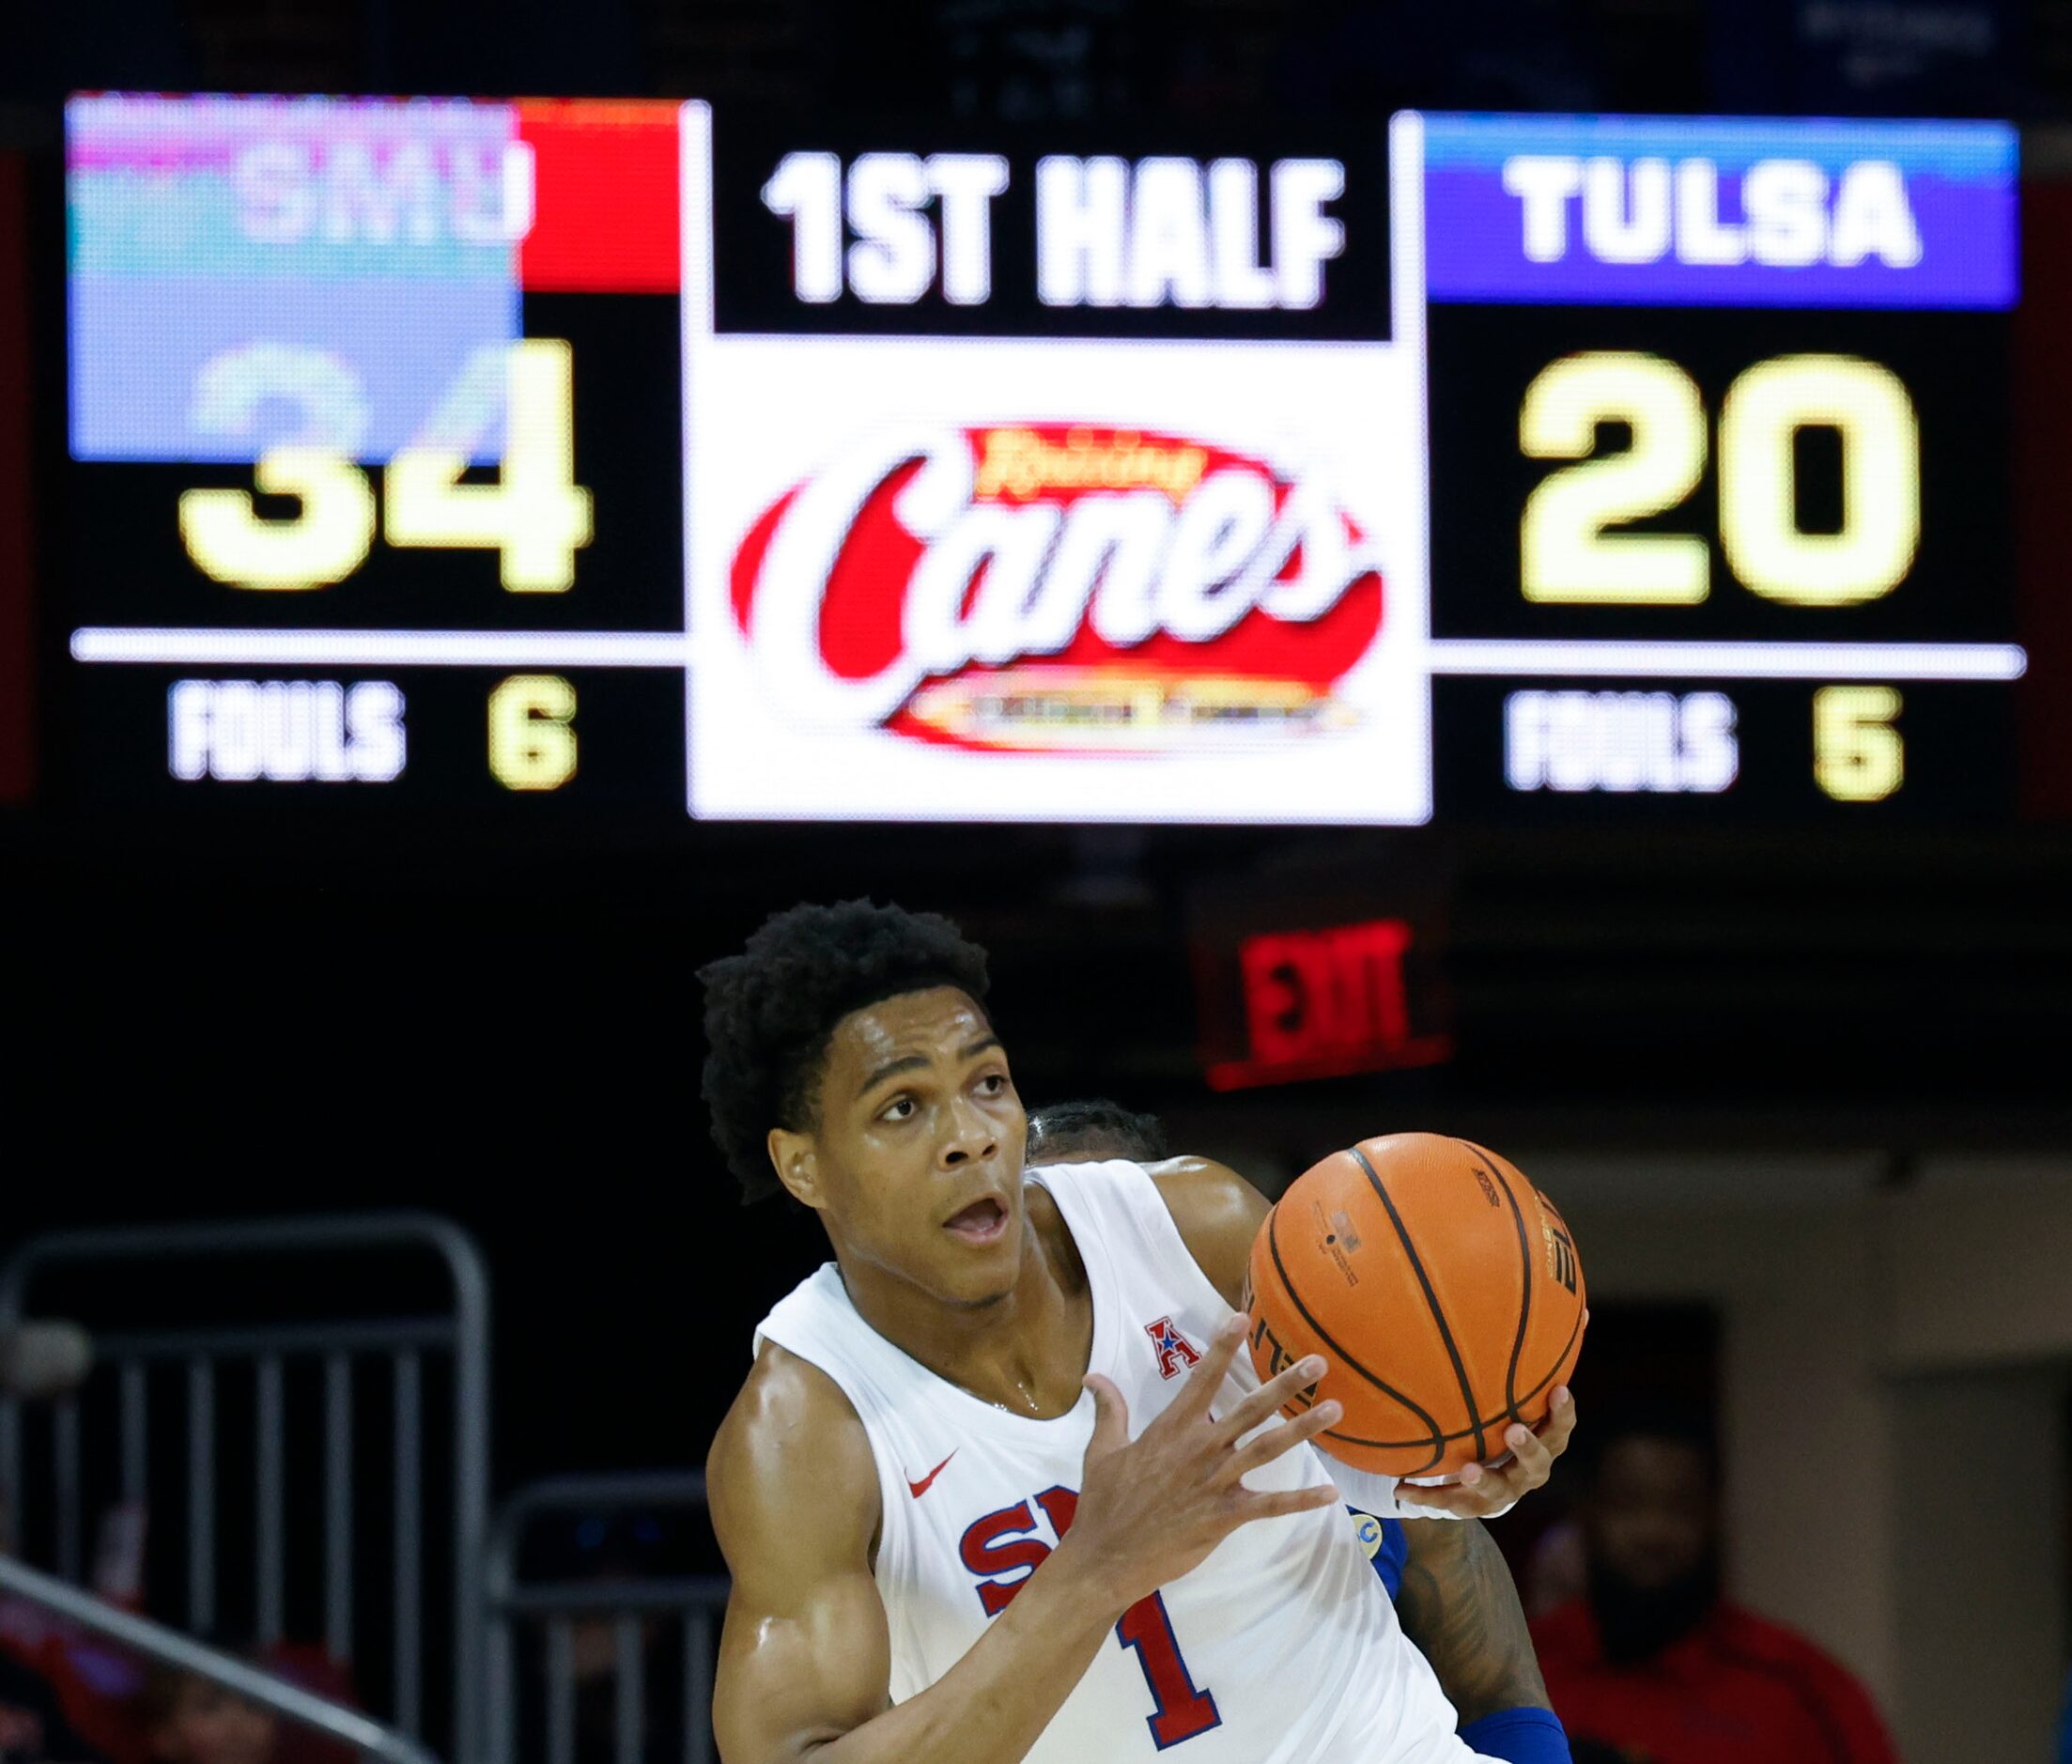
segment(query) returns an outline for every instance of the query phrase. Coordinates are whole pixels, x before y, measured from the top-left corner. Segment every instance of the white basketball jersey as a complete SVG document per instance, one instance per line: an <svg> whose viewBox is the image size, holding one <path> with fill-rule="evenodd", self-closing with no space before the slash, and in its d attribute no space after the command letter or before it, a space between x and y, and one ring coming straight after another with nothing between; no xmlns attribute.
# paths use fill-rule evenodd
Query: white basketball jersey
<svg viewBox="0 0 2072 1764"><path fill-rule="evenodd" d="M1455 1716L1424 1658L1405 1638L1343 1506L1242 1525L1192 1571L1130 1609L1028 1756L1038 1764L1124 1764L1184 1746L1172 1764L1450 1764L1476 1756L1455 1735ZM862 1321L831 1261L776 1306L757 1333L824 1369L846 1394L866 1429L877 1468L883 1514L874 1574L889 1620L893 1701L910 1698L938 1679L975 1644L1070 1525L1095 1411L1090 1394L1058 1419L1041 1420L1001 1410L933 1374ZM1052 1194L1087 1270L1094 1316L1090 1369L1108 1375L1126 1398L1133 1436L1167 1407L1229 1310L1188 1251L1152 1179L1135 1163L1048 1167L1029 1175ZM1321 1458L1305 1445L1246 1478L1260 1490L1330 1484ZM1214 1406L1223 1413L1259 1382L1242 1351Z"/></svg>

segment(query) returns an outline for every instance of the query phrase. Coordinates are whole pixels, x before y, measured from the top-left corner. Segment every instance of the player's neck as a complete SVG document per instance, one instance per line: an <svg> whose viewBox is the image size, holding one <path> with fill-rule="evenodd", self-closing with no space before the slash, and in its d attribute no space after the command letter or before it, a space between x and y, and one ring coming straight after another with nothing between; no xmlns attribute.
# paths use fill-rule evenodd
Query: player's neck
<svg viewBox="0 0 2072 1764"><path fill-rule="evenodd" d="M1055 1208L1038 1189L1024 1221L1024 1248L1015 1283L1006 1294L983 1306L955 1306L889 1272L836 1252L851 1300L867 1324L935 1374L1009 1412L1047 1419L1066 1414L1076 1404L1090 1354L1092 1312L1083 1267Z"/></svg>

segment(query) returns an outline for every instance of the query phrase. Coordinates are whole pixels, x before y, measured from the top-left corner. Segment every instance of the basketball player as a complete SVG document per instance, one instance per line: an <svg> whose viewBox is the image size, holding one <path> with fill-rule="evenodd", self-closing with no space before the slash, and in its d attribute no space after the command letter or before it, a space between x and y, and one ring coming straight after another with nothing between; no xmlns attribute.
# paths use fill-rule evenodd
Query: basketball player
<svg viewBox="0 0 2072 1764"><path fill-rule="evenodd" d="M857 902L779 914L736 956L706 967L704 1093L718 1141L749 1197L781 1189L820 1215L836 1256L761 1324L750 1377L717 1435L707 1467L714 1524L734 1575L716 1687L715 1729L728 1764L803 1759L1121 1764L1187 1744L1183 1764L1437 1764L1477 1756L1362 1555L1311 1439L1340 1418L1335 1401L1280 1420L1280 1407L1324 1370L1308 1359L1261 1386L1251 1373L1234 1305L1264 1200L1230 1171L1202 1163L1162 1184L1121 1162L1024 1172L1024 1114L984 1006L985 958L944 920ZM1494 1511L1546 1478L1551 1447L1514 1428L1511 1464L1420 1498L1457 1511Z"/></svg>
<svg viewBox="0 0 2072 1764"><path fill-rule="evenodd" d="M1382 1517L1363 1510L1364 1485L1348 1490L1344 1465L1325 1463L1347 1497L1355 1535L1394 1603L1403 1633L1423 1652L1458 1716L1462 1732L1483 1753L1523 1764L1567 1757L1566 1735L1551 1709L1525 1617L1502 1554L1477 1520L1450 1524ZM1157 1117L1129 1110L1108 1098L1091 1098L1046 1106L1028 1115L1026 1160L1028 1166L1126 1160L1160 1180L1201 1160L1178 1158Z"/></svg>

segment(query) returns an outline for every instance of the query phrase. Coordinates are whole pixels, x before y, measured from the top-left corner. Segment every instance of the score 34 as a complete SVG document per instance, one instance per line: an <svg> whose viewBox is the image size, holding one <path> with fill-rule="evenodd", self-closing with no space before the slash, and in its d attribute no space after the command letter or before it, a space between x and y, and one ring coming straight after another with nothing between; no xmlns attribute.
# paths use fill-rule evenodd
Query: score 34
<svg viewBox="0 0 2072 1764"><path fill-rule="evenodd" d="M564 340L526 339L480 353L447 392L423 432L441 441L402 448L385 466L382 533L391 547L495 549L504 590L521 594L565 593L574 583L575 555L593 536L593 495L574 482L572 356ZM365 564L376 539L378 509L370 474L336 448L303 444L270 448L255 463L257 490L300 501L300 512L286 519L262 517L252 492L228 488L191 488L178 501L179 532L189 556L209 577L240 590L301 593L340 582ZM499 782L515 791L553 791L575 774L575 689L560 676L526 674L504 679L488 699L488 764ZM501 402L506 437L498 483L463 483L472 443L490 425Z"/></svg>
<svg viewBox="0 0 2072 1764"><path fill-rule="evenodd" d="M498 483L463 483L469 450L447 440L400 448L385 466L381 532L391 547L497 550L502 585L512 593L564 593L574 585L575 551L589 544L593 532L592 492L574 482L571 350L564 340L526 339L482 353L503 358L502 392L506 440ZM252 491L199 487L181 494L178 529L188 554L205 574L236 589L299 593L340 582L363 565L377 538L377 507L370 473L334 449L296 443L269 449L256 461L255 478L259 492L296 498L302 506L291 518L262 517ZM485 401L478 364L472 364L453 385L426 426L426 432L445 439L482 424Z"/></svg>

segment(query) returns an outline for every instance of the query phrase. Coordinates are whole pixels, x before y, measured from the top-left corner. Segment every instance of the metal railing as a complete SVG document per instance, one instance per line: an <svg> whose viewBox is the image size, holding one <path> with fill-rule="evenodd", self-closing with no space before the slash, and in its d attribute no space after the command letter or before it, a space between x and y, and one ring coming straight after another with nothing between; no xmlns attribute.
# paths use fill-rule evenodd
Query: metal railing
<svg viewBox="0 0 2072 1764"><path fill-rule="evenodd" d="M651 1745L658 1731L680 1721L682 1764L711 1764L716 1756L711 1725L712 1675L719 1624L730 1585L723 1576L526 1583L519 1563L528 1528L544 1517L674 1509L704 1515L704 1478L692 1471L560 1477L531 1485L505 1503L492 1535L486 1564L488 1764L608 1764L604 1757L578 1756L578 1625L610 1622L611 1634L611 1764L657 1764ZM665 1716L651 1706L650 1651L658 1641L676 1693ZM520 1667L529 1635L540 1645L537 1682ZM527 1716L536 1711L541 1723L537 1745ZM678 1625L672 1648L663 1631Z"/></svg>
<svg viewBox="0 0 2072 1764"><path fill-rule="evenodd" d="M363 1604L355 1571L381 1554L360 1543L355 1465L365 1442L358 1416L366 1361L386 1362L389 1470L393 1497L387 1567L388 1718L412 1737L423 1732L426 1595L425 1580L427 1360L451 1359L453 1756L471 1761L482 1756L484 1607L489 1465L489 1298L487 1275L473 1241L455 1224L425 1213L397 1213L297 1220L130 1228L54 1233L30 1241L0 1271L0 1330L20 1318L38 1279L64 1268L74 1285L99 1273L122 1278L140 1264L365 1253L368 1290L394 1272L394 1252L430 1251L444 1264L452 1305L443 1314L271 1323L233 1327L117 1329L96 1334L97 1371L83 1391L48 1404L47 1511L30 1513L24 1466L28 1430L21 1402L0 1398L0 1491L13 1509L25 1557L36 1541L62 1581L80 1579L90 1469L125 1502L148 1503L156 1482L184 1522L186 1626L204 1632L218 1625L220 1581L245 1543L219 1526L219 1452L230 1399L251 1399L251 1559L253 1628L262 1646L282 1637L289 1595L288 1489L289 1393L310 1385L320 1416L321 1612L325 1649L342 1665L351 1663ZM177 1373L184 1394L184 1462L169 1476L166 1453L152 1454L153 1388ZM90 1459L88 1418L112 1412L116 1464ZM93 1328L92 1308L70 1302L66 1309Z"/></svg>
<svg viewBox="0 0 2072 1764"><path fill-rule="evenodd" d="M388 1764L436 1764L431 1754L414 1741L347 1707L158 1624L122 1610L11 1558L0 1555L0 1589L28 1601L65 1620L110 1639L140 1656L213 1681L238 1695Z"/></svg>

